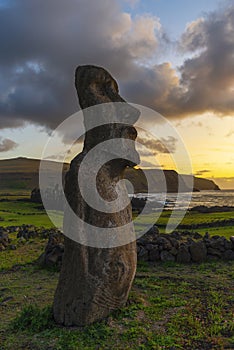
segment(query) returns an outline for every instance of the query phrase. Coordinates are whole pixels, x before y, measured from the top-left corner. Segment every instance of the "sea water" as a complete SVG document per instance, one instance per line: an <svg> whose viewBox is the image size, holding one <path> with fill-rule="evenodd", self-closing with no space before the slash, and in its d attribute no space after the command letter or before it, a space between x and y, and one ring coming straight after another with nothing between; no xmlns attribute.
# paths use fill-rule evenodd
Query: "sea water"
<svg viewBox="0 0 234 350"><path fill-rule="evenodd" d="M154 208L154 202L155 204L155 210L157 207L165 204L165 209L170 209L174 208L175 204L177 209L191 208L202 205L209 207L218 206L234 206L234 190L222 190L218 191L203 191L191 193L167 193L165 202L165 193L148 193L150 194L143 193L139 193L134 195L130 195L131 198L133 196L139 198L147 198L152 204L152 208Z"/></svg>

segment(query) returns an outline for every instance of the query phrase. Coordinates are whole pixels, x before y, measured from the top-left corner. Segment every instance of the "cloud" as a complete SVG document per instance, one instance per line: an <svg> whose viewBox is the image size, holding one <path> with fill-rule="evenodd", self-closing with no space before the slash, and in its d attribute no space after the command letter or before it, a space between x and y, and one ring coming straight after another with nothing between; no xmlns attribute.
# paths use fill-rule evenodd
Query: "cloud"
<svg viewBox="0 0 234 350"><path fill-rule="evenodd" d="M145 160L141 160L141 163L139 165L140 168L152 168L150 169L155 168L159 169L157 168L163 168L163 165L158 165L152 162L147 161Z"/></svg>
<svg viewBox="0 0 234 350"><path fill-rule="evenodd" d="M234 130L231 130L224 136L229 137L230 137L234 135Z"/></svg>
<svg viewBox="0 0 234 350"><path fill-rule="evenodd" d="M178 43L178 49L181 54L186 54L187 58L182 65L178 68L178 73L169 63L165 63L148 68L144 67L139 68L137 76L138 80L129 81L127 85L126 94L135 102L141 103L154 108L165 116L172 118L180 118L202 114L209 111L221 116L230 115L234 115L234 58L234 4L215 12L213 12L187 25L186 29Z"/></svg>
<svg viewBox="0 0 234 350"><path fill-rule="evenodd" d="M205 19L198 20L189 25L186 30L181 39L180 44L185 52L189 53L198 50L198 53L191 58L186 60L180 68L181 78L180 84L184 89L181 101L185 113L201 113L205 111L211 111L220 115L234 115L234 102L233 98L234 88L234 62L233 58L234 54L234 7L232 3L232 6L226 8L222 11L210 13Z"/></svg>
<svg viewBox="0 0 234 350"><path fill-rule="evenodd" d="M190 22L192 23L187 24L186 29L181 38L181 40L179 44L180 51L185 53L189 51L193 52L199 50L200 48L200 50L205 48L207 44L206 36L206 32L205 28L206 22L204 18L198 18L197 20Z"/></svg>
<svg viewBox="0 0 234 350"><path fill-rule="evenodd" d="M141 1L139 0L124 0L124 2L128 4L133 8Z"/></svg>
<svg viewBox="0 0 234 350"><path fill-rule="evenodd" d="M17 143L10 139L6 138L4 139L0 138L0 152L5 152L15 149L18 145Z"/></svg>
<svg viewBox="0 0 234 350"><path fill-rule="evenodd" d="M197 176L201 176L205 174L210 173L210 170L209 170L203 169L205 170L200 170L195 173L194 175Z"/></svg>
<svg viewBox="0 0 234 350"><path fill-rule="evenodd" d="M157 57L170 42L157 17L149 15L133 16L123 11L118 0L101 0L97 1L85 0L38 0L33 2L29 0L11 0L6 7L0 7L0 37L1 45L0 68L0 128L17 127L27 122L53 128L79 108L74 85L74 73L76 66L84 64L92 64L106 67L119 82L121 95L131 102L137 103L153 108L168 118L180 118L209 111L222 115L234 115L234 101L233 97L234 81L234 8L232 4L221 11L214 12L189 24L181 38L178 47L182 54L192 54L176 71L168 61L157 65ZM155 123L150 118L147 123Z"/></svg>
<svg viewBox="0 0 234 350"><path fill-rule="evenodd" d="M166 154L175 153L176 149L176 144L178 140L172 136L168 136L167 138L155 139L145 136L138 136L137 139L139 150L141 154L141 156L146 156L162 154Z"/></svg>
<svg viewBox="0 0 234 350"><path fill-rule="evenodd" d="M47 2L40 0L33 2L29 0L13 0L7 8L0 8L0 40L2 44L0 62L0 117L0 128L19 126L24 120L53 128L68 116L78 110L78 103L74 86L74 74L76 66L84 64L102 65L121 81L128 80L129 74L133 74L139 63L152 57L157 50L161 29L159 19L149 15L139 16L134 19L129 14L122 12L117 0L100 0L96 2L88 0L51 0Z"/></svg>

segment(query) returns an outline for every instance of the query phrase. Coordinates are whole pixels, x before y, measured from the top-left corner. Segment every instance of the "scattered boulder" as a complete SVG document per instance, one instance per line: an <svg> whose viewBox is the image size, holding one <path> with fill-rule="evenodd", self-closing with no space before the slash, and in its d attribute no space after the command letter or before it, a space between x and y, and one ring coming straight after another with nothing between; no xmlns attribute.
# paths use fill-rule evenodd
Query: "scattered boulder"
<svg viewBox="0 0 234 350"><path fill-rule="evenodd" d="M10 243L10 240L7 233L2 230L0 232L0 251L1 251L5 250Z"/></svg>
<svg viewBox="0 0 234 350"><path fill-rule="evenodd" d="M55 233L50 235L47 245L45 249L45 252L39 257L38 262L41 266L46 266L50 267L54 266L61 267L64 250L64 238L62 234Z"/></svg>

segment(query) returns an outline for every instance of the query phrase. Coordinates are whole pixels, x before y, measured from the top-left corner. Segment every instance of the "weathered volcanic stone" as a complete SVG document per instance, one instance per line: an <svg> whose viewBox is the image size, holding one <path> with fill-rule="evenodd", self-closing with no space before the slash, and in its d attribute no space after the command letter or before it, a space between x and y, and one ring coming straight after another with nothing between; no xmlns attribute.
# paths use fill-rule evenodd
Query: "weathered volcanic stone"
<svg viewBox="0 0 234 350"><path fill-rule="evenodd" d="M192 261L200 263L201 262L205 261L207 257L207 250L206 245L202 242L193 242L190 246L190 252L192 260Z"/></svg>
<svg viewBox="0 0 234 350"><path fill-rule="evenodd" d="M180 263L189 263L191 260L191 256L190 254L187 246L182 246L184 245L180 246L179 250L178 251L177 258L177 262Z"/></svg>
<svg viewBox="0 0 234 350"><path fill-rule="evenodd" d="M64 252L64 247L63 243L64 239L62 235L57 233L56 233L49 235L49 239L44 253L39 257L38 261L39 265L44 266L48 266L48 267L52 266L56 266L60 267L61 265Z"/></svg>
<svg viewBox="0 0 234 350"><path fill-rule="evenodd" d="M0 233L0 252L6 249L10 243L10 239L7 233L3 231L5 230L2 227L0 230L1 230Z"/></svg>
<svg viewBox="0 0 234 350"><path fill-rule="evenodd" d="M116 199L116 185L124 176L124 171L127 166L133 166L139 163L139 156L134 147L130 148L125 146L126 140L135 140L137 133L133 125L139 117L139 111L125 102L116 112L117 124L112 124L105 107L101 105L99 111L103 109L103 113L87 113L84 109L88 107L110 102L124 102L118 92L118 87L116 82L107 71L102 68L93 66L80 66L76 72L76 84L80 105L83 110L86 132L83 151L73 159L65 181L65 193L69 204L78 217L91 225L102 228L109 227L121 227L128 223L132 224L124 229L124 234L136 237L132 223L132 214L130 202L121 212L117 208L115 213L105 213L93 208L86 203L81 195L77 178L82 161L85 155L97 145L105 140L120 138L122 143L122 147L126 152L126 158L115 159L105 164L98 173L96 184L99 193L106 201L110 202ZM135 240L130 243L112 248L98 248L78 243L70 239L69 230L75 231L79 234L85 236L85 230L82 224L73 229L69 216L65 208L64 222L65 248L60 276L54 300L53 309L55 321L66 326L81 326L90 324L107 316L111 311L124 305L127 300L135 274L137 257ZM85 180L88 185L94 171L91 166L85 169ZM104 125L96 127L90 131L94 118L100 118ZM121 180L120 185L123 196L127 196L125 184ZM134 160L128 161L130 154ZM113 114L116 106L113 105Z"/></svg>
<svg viewBox="0 0 234 350"><path fill-rule="evenodd" d="M165 250L163 250L160 255L161 259L161 261L166 262L172 261L173 263L175 260L174 254L173 256L170 252L169 252Z"/></svg>
<svg viewBox="0 0 234 350"><path fill-rule="evenodd" d="M224 252L223 258L226 260L234 260L234 251L232 250L228 250Z"/></svg>

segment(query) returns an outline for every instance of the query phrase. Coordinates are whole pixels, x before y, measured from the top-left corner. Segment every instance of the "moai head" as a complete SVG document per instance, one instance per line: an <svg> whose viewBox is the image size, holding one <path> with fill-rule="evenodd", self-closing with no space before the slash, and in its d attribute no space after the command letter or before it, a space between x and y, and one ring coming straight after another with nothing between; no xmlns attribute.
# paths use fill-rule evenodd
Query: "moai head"
<svg viewBox="0 0 234 350"><path fill-rule="evenodd" d="M135 148L134 142L128 140L135 141L137 136L137 132L133 125L138 119L140 115L139 110L129 104L119 95L119 91L117 83L111 75L104 68L93 66L79 66L76 71L76 76L75 83L78 95L80 105L83 110L84 118L84 123L86 130L84 149L87 152L95 146L108 140L113 140L113 147L103 148L103 152L107 152L113 154L113 160L110 165L121 170L128 166L133 166L139 163L140 160ZM114 139L118 139L118 145L116 150ZM121 149L122 158L118 156ZM116 161L114 159L116 155Z"/></svg>

